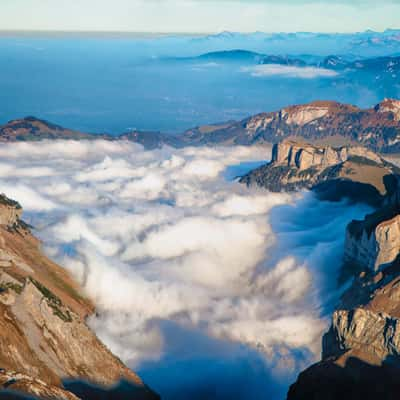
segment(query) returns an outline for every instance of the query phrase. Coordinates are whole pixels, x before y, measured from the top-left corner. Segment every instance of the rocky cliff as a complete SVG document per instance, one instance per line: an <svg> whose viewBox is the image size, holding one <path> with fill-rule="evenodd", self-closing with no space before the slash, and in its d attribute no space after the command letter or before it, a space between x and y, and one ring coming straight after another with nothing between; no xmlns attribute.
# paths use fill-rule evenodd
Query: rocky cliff
<svg viewBox="0 0 400 400"><path fill-rule="evenodd" d="M349 225L346 235L345 255L343 269L346 274L355 276L351 285L342 296L341 301L333 315L330 329L323 337L322 361L312 366L300 374L296 383L291 386L288 395L288 400L310 399L320 400L341 398L352 399L397 399L400 393L400 386L398 378L400 363L400 255L399 237L400 205L392 200L399 196L392 196L377 211L367 216L361 221L354 221Z"/></svg>
<svg viewBox="0 0 400 400"><path fill-rule="evenodd" d="M400 394L400 383L398 379L400 368L400 180L398 168L388 163L375 153L358 146L345 146L334 148L327 146L316 146L300 142L284 141L274 146L271 162L249 173L240 180L249 185L255 184L276 191L311 188L319 194L322 187L334 197L339 193L357 199L375 205L375 211L359 221L353 221L347 226L342 273L339 280L350 282L333 314L331 326L322 341L322 360L301 373L288 392L288 400L365 399L397 399Z"/></svg>
<svg viewBox="0 0 400 400"><path fill-rule="evenodd" d="M92 303L84 297L77 285L65 271L42 254L38 241L31 233L27 225L20 219L22 210L19 204L1 195L0 200L0 384L3 389L23 391L42 398L61 399L76 399L77 397L63 388L63 381L84 381L108 390L122 380L129 382L134 390L135 395L131 399L156 399L159 397L150 391L136 374L129 369L103 345L85 323L85 318L95 310Z"/></svg>
<svg viewBox="0 0 400 400"><path fill-rule="evenodd" d="M326 101L318 101L307 104L290 106L276 112L262 113L248 118L242 121L211 126L206 130L201 127L190 129L183 136L183 142L193 145L208 144L240 144L247 145L279 142L285 139L305 140L314 144L327 144L335 146L341 146L351 144L367 147L375 151L388 152L398 152L400 148L400 101L392 99L387 99L370 109L363 109L350 105Z"/></svg>
<svg viewBox="0 0 400 400"><path fill-rule="evenodd" d="M395 190L396 185L393 181L397 167L388 163L375 153L360 146L344 146L336 148L329 146L317 146L289 140L285 140L273 146L271 162L249 173L241 178L240 182L249 185L256 185L274 192L285 191L291 191L303 189L313 189L322 197L334 200L344 197L348 197L358 200L363 200L375 205L379 204L390 194Z"/></svg>

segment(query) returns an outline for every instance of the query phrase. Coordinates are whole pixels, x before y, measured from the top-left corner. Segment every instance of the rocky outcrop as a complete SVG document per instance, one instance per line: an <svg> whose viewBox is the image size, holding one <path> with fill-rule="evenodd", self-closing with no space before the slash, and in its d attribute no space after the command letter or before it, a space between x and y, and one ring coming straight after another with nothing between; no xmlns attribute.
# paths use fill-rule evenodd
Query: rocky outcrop
<svg viewBox="0 0 400 400"><path fill-rule="evenodd" d="M0 286L0 387L3 378L8 377L2 384L8 389L21 390L40 397L74 399L74 396L63 389L63 381L84 381L108 390L122 380L129 382L136 391L132 399L155 399L159 398L142 381L137 375L128 368L104 346L86 324L84 319L94 311L92 303L82 295L79 287L65 271L42 254L38 241L32 235L29 229L20 219L22 210L19 205L3 196L0 207Z"/></svg>
<svg viewBox="0 0 400 400"><path fill-rule="evenodd" d="M386 199L383 206L360 221L352 221L347 230L343 270L347 276L355 275L353 282L343 295L337 309L333 314L331 327L323 338L322 360L300 374L296 383L291 386L288 395L288 400L312 399L319 400L340 398L357 399L397 399L400 392L400 385L398 379L400 363L400 203L394 200L399 197L397 192Z"/></svg>
<svg viewBox="0 0 400 400"><path fill-rule="evenodd" d="M364 221L353 221L348 227L346 232L345 257L345 261L349 263L354 263L363 269L368 268L374 271L384 268L394 262L400 252L400 215L395 215L391 218L379 222L380 216L382 219L382 212L369 215Z"/></svg>
<svg viewBox="0 0 400 400"><path fill-rule="evenodd" d="M282 110L280 115L281 119L285 121L288 125L292 125L303 126L319 119L325 116L329 113L331 104L327 103L311 103L310 105L290 107L290 108Z"/></svg>
<svg viewBox="0 0 400 400"><path fill-rule="evenodd" d="M378 164L383 164L382 158L373 152L359 146L344 146L339 148L315 146L305 143L288 140L289 141L283 141L273 146L272 157L271 163L276 166L287 166L301 170L306 170L312 167L319 168L324 168L345 162L353 157L362 157L370 160Z"/></svg>
<svg viewBox="0 0 400 400"><path fill-rule="evenodd" d="M387 99L373 108L369 109L363 109L350 105L327 101L318 101L307 104L290 106L278 111L258 114L238 122L232 122L221 125L215 125L213 130L204 132L201 126L189 130L183 135L182 140L185 144L191 145L238 144L247 145L276 143L285 139L304 140L311 143L335 146L352 145L361 145L374 151L387 152L398 152L400 148L400 122L399 101Z"/></svg>
<svg viewBox="0 0 400 400"><path fill-rule="evenodd" d="M383 312L376 313L364 308L356 308L352 310L338 310L334 312L332 320L332 325L328 333L324 336L323 343L323 353L322 358L325 359L351 350L368 354L368 360L363 360L372 364L376 362L381 363L391 356L397 356L400 352L400 320Z"/></svg>
<svg viewBox="0 0 400 400"><path fill-rule="evenodd" d="M20 393L31 394L29 395L21 395L21 398L28 399L36 398L34 399L58 400L79 400L79 398L72 393L57 386L47 384L47 383L39 379L35 379L27 375L13 371L7 371L3 369L0 369L0 398L5 398L9 397L11 399L15 397L11 397L16 393Z"/></svg>
<svg viewBox="0 0 400 400"><path fill-rule="evenodd" d="M11 227L19 223L22 212L21 206L16 202L7 198L5 195L0 195L0 225Z"/></svg>
<svg viewBox="0 0 400 400"><path fill-rule="evenodd" d="M378 104L375 108L376 111L380 113L391 113L396 121L400 121L400 102L399 100L389 99L385 99L384 101Z"/></svg>
<svg viewBox="0 0 400 400"><path fill-rule="evenodd" d="M396 184L392 182L397 167L385 161L379 156L371 151L359 146L344 146L336 148L329 146L316 146L302 142L297 142L290 140L285 140L273 146L271 162L252 171L241 178L240 182L250 186L254 185L262 187L274 192L287 191L294 191L304 189L313 189L324 199L336 200L346 197L359 201L364 201L374 205L380 205L389 194L396 190Z"/></svg>

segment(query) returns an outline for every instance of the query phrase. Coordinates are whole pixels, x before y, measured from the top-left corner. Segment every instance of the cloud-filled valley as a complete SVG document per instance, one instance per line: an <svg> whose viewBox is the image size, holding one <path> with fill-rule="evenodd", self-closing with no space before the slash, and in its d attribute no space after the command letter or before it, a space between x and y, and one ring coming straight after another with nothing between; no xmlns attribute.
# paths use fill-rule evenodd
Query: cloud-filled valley
<svg viewBox="0 0 400 400"><path fill-rule="evenodd" d="M336 284L342 256L345 227L350 220L365 215L367 207L338 203L319 202L311 193L291 194L275 194L247 187L225 178L235 176L235 166L269 159L269 149L239 148L187 148L179 150L166 148L146 152L138 145L126 142L98 142L50 142L5 144L0 147L0 191L20 202L25 211L24 219L35 227L35 232L43 241L46 253L71 271L97 305L98 313L90 319L90 324L102 340L131 367L140 372L144 379L166 399L195 398L241 398L283 398L289 384L302 367L319 358L321 335L328 325L329 312L340 291ZM244 393L229 384L237 380Z"/></svg>

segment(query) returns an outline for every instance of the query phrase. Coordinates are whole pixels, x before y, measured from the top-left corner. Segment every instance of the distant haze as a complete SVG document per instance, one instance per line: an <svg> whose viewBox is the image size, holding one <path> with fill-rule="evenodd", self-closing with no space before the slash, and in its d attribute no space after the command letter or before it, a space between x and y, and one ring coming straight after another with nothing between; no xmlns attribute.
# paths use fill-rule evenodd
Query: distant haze
<svg viewBox="0 0 400 400"><path fill-rule="evenodd" d="M89 0L82 1L59 0L2 0L0 6L0 26L2 30L27 30L110 31L159 32L214 32L225 30L248 32L256 31L279 32L295 31L352 32L368 29L383 30L388 27L397 27L400 10L400 2L393 0L384 0L377 2L366 0L345 1L341 0L284 0L279 2L270 0L249 0L245 1L233 0Z"/></svg>

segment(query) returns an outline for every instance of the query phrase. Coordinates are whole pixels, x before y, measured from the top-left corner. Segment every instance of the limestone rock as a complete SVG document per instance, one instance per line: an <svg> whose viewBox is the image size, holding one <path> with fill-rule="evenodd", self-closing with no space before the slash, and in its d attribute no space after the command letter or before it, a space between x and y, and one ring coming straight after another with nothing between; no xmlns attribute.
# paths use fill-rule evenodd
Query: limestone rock
<svg viewBox="0 0 400 400"><path fill-rule="evenodd" d="M0 385L8 390L17 390L46 399L57 399L74 400L78 398L62 388L65 380L71 382L82 381L106 391L123 381L128 383L132 391L132 399L150 400L160 398L149 389L135 373L128 368L105 347L85 323L86 317L94 312L94 307L67 272L47 258L40 250L40 243L31 233L28 226L20 220L22 210L17 204L3 196L0 206L0 220L5 222L0 225L0 366Z"/></svg>
<svg viewBox="0 0 400 400"><path fill-rule="evenodd" d="M301 140L318 145L342 146L349 145L364 146L373 151L386 152L399 152L400 146L400 116L398 100L386 100L373 108L363 109L347 104L343 104L332 101L315 101L308 104L294 105L272 112L261 113L239 121L229 121L223 124L213 125L212 131L202 126L190 129L181 136L182 144L191 145L222 145L227 144L256 145L273 144L286 139Z"/></svg>
<svg viewBox="0 0 400 400"><path fill-rule="evenodd" d="M0 225L4 225L10 227L18 223L22 213L22 209L20 205L16 202L7 198L5 195L0 195Z"/></svg>
<svg viewBox="0 0 400 400"><path fill-rule="evenodd" d="M353 221L349 226L346 232L345 251L345 260L348 262L353 262L357 264L362 268L367 268L376 271L389 265L395 261L400 252L400 215L396 215L377 224L371 227L370 219L374 219L375 214L372 214L363 221Z"/></svg>
<svg viewBox="0 0 400 400"><path fill-rule="evenodd" d="M252 171L241 178L240 182L249 185L256 185L274 192L287 191L294 191L304 189L314 189L323 199L336 200L346 197L359 201L364 201L375 206L380 205L388 195L397 189L397 180L394 184L389 177L393 177L397 167L385 161L378 155L371 151L359 146L344 146L336 148L329 146L316 146L306 143L290 140L285 140L273 146L271 162Z"/></svg>
<svg viewBox="0 0 400 400"><path fill-rule="evenodd" d="M50 385L39 379L34 379L30 376L12 371L7 371L3 369L0 369L0 389L6 390L10 393L15 392L28 393L38 398L46 400L79 400L79 398L72 393L54 385Z"/></svg>
<svg viewBox="0 0 400 400"><path fill-rule="evenodd" d="M385 99L384 101L378 104L375 108L376 111L381 113L388 112L393 114L396 121L400 121L400 100L390 99Z"/></svg>
<svg viewBox="0 0 400 400"><path fill-rule="evenodd" d="M395 356L400 354L400 320L383 313L377 313L361 308L357 308L353 310L338 310L333 313L332 326L330 330L326 335L323 342L323 360L332 355L334 356L349 350L356 350L360 349L367 353L364 349L368 349L369 360L364 360L373 363L375 359L383 361L389 356Z"/></svg>

